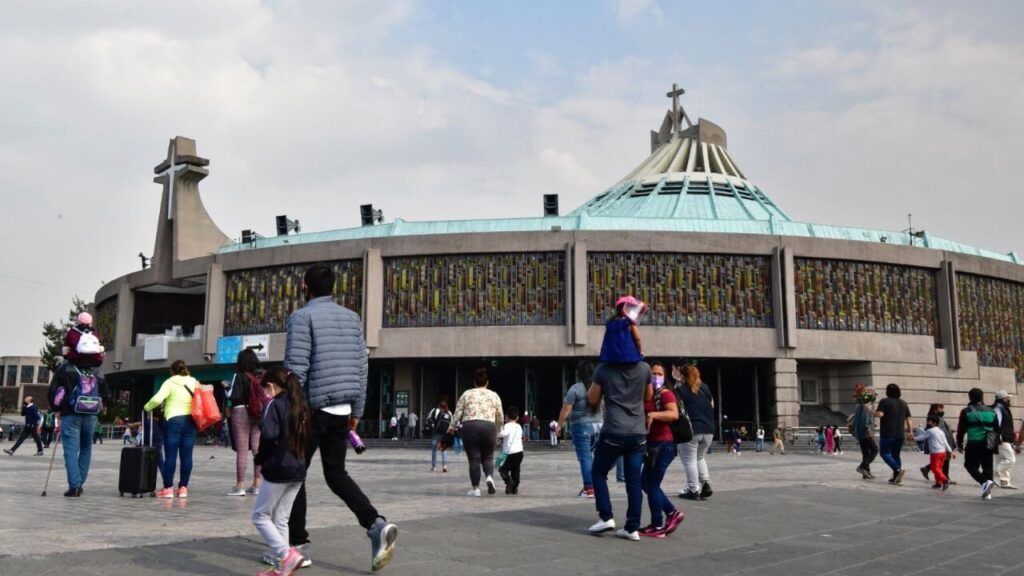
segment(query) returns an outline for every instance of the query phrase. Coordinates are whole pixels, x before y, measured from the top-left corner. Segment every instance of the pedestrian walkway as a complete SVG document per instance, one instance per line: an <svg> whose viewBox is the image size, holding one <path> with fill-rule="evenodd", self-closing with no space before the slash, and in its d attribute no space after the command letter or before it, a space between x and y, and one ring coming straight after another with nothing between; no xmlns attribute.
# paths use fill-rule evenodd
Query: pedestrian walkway
<svg viewBox="0 0 1024 576"><path fill-rule="evenodd" d="M977 574L1024 575L1023 493L996 490L993 501L982 502L957 458L952 477L962 483L945 493L931 490L920 474L908 474L903 486L892 487L883 480L862 481L854 471L860 454L836 456L745 454L737 457L716 451L710 458L715 497L701 502L676 501L687 516L679 531L663 540L622 541L611 536L593 537L584 531L596 519L592 500L578 499L578 468L572 453L535 451L526 454L520 496L464 497L468 482L464 457L455 458L447 474L429 472L429 451L371 449L361 455L349 455L348 468L383 513L400 527L396 558L383 573L396 575L563 574L611 574L666 573L750 575ZM248 520L254 498L223 496L234 480L233 452L224 448L198 447L189 500L122 499L115 492L119 446L96 446L94 467L82 499L63 499L64 476L58 462L47 498L39 497L49 458L0 457L0 575L35 574L86 575L255 574L263 544ZM353 516L329 493L317 467L308 490L313 566L302 575L369 573L369 543ZM682 485L682 468L676 463L664 484L671 495ZM618 518L625 519L624 489L612 483ZM924 456L910 452L904 456L909 471L925 463Z"/></svg>

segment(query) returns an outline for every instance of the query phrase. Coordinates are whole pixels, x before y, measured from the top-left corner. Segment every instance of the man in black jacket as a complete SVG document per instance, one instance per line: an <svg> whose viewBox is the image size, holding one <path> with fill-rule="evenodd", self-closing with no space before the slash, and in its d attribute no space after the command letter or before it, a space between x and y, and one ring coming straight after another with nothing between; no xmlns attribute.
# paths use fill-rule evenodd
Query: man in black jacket
<svg viewBox="0 0 1024 576"><path fill-rule="evenodd" d="M5 449L4 452L12 456L28 436L32 436L37 446L37 451L36 456L43 456L43 446L37 429L40 423L40 414L38 409L35 405L31 396L24 397L23 407L21 413L25 419L25 424L17 441L11 449Z"/></svg>

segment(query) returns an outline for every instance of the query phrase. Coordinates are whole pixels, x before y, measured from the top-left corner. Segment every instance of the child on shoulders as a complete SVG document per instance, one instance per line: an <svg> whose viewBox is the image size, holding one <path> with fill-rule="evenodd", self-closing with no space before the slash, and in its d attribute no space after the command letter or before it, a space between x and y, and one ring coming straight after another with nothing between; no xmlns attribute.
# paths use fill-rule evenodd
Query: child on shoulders
<svg viewBox="0 0 1024 576"><path fill-rule="evenodd" d="M614 317L607 322L600 355L600 362L627 363L641 362L644 358L642 342L638 325L640 320L647 310L647 305L632 296L622 296L616 302L616 312Z"/></svg>

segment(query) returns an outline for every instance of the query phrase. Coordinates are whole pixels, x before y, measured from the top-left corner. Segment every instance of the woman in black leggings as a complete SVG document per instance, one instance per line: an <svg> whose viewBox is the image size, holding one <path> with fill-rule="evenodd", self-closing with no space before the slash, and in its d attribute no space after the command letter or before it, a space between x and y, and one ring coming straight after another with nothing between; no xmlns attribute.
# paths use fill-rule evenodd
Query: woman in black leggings
<svg viewBox="0 0 1024 576"><path fill-rule="evenodd" d="M493 458L497 437L497 430L502 426L504 417L501 400L496 393L488 389L489 380L486 369L480 368L474 374L475 387L464 392L458 400L449 433L453 433L459 429L469 461L469 470L472 489L466 495L477 497L481 495L480 486L481 466L485 477L488 493L493 495L496 491L493 479Z"/></svg>

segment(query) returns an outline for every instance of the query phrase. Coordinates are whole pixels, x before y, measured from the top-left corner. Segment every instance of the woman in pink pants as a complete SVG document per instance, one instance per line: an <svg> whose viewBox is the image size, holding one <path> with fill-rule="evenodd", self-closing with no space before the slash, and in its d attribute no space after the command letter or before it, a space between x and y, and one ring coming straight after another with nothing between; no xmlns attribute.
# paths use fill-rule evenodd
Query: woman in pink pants
<svg viewBox="0 0 1024 576"><path fill-rule="evenodd" d="M259 361L254 350L244 349L237 356L236 371L228 390L228 398L230 402L230 432L233 438L236 452L236 482L234 487L225 494L232 496L258 495L261 480L260 466L254 464L253 481L249 488L244 488L246 470L250 455L254 456L258 452L260 436L259 418L253 416L250 406L250 387L255 385L259 391L259 379L262 373Z"/></svg>

